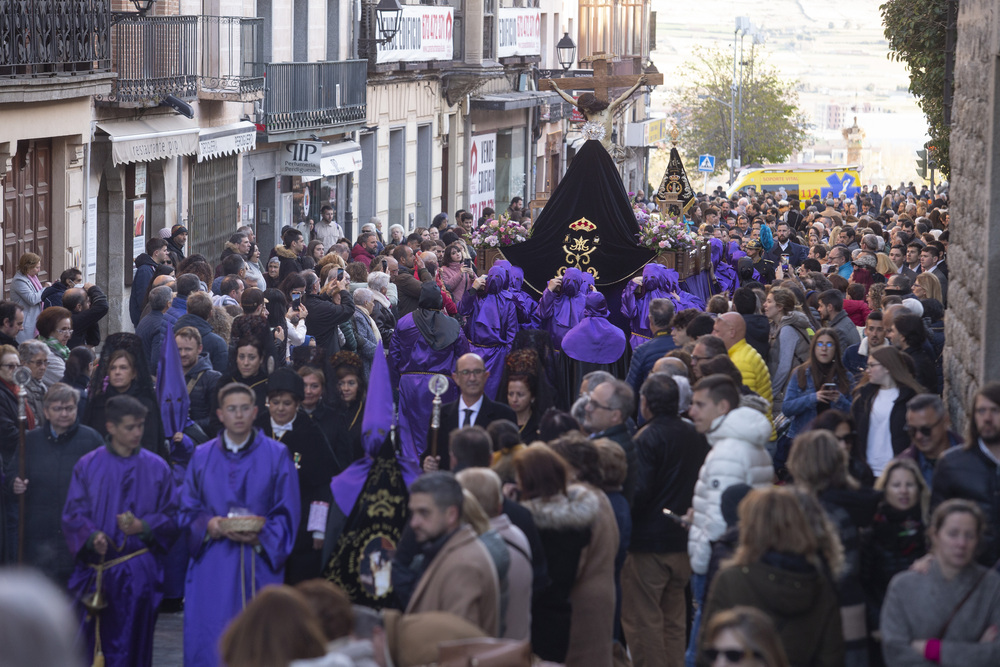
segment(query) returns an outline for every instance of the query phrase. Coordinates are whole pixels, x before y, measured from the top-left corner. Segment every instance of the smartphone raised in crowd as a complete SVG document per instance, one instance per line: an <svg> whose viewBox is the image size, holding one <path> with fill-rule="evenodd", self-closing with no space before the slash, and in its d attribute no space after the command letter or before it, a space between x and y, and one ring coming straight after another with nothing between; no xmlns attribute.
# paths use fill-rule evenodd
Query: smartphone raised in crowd
<svg viewBox="0 0 1000 667"><path fill-rule="evenodd" d="M338 268L337 271L337 282L341 282L343 279L344 273L344 269L342 268Z"/></svg>
<svg viewBox="0 0 1000 667"><path fill-rule="evenodd" d="M301 305L301 294L293 294L292 297L291 305L295 310L299 310Z"/></svg>

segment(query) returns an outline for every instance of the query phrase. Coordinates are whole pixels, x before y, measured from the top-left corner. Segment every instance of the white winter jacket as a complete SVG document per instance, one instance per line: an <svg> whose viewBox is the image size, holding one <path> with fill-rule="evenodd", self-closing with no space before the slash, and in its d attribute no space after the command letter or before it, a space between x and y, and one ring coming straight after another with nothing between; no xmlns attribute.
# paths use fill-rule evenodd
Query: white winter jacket
<svg viewBox="0 0 1000 667"><path fill-rule="evenodd" d="M770 421L760 412L748 407L740 407L716 419L711 430L706 436L711 448L700 470L693 497L694 519L689 534L688 549L692 570L699 575L707 573L711 552L711 541L719 538L727 527L721 511L721 496L725 489L735 484L744 483L756 488L769 486L773 478L773 462L765 447L771 435Z"/></svg>

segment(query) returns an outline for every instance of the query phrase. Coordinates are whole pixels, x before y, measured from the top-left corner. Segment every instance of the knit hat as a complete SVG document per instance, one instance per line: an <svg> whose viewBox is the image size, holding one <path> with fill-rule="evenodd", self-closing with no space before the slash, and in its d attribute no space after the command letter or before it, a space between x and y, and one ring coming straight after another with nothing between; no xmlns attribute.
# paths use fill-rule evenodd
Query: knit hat
<svg viewBox="0 0 1000 667"><path fill-rule="evenodd" d="M158 238L167 239L171 238L171 232L170 228L163 228L157 231Z"/></svg>
<svg viewBox="0 0 1000 667"><path fill-rule="evenodd" d="M304 398L304 381L295 371L288 367L279 367L270 374L267 384L267 391L269 395L278 392L285 392L291 394L297 401L301 402Z"/></svg>
<svg viewBox="0 0 1000 667"><path fill-rule="evenodd" d="M181 234L188 234L188 229L184 226L179 224L175 224L170 231L170 238L173 238Z"/></svg>

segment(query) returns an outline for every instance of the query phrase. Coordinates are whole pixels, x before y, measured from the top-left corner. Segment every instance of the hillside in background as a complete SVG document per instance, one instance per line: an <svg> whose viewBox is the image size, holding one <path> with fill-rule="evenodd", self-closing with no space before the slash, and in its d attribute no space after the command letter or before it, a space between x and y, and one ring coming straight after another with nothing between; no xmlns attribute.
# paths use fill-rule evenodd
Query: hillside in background
<svg viewBox="0 0 1000 667"><path fill-rule="evenodd" d="M892 184L915 180L914 153L926 139L926 122L913 97L907 92L908 78L904 65L887 59L888 48L882 29L877 0L842 0L836 4L817 0L705 0L689 4L652 0L652 8L657 14L657 44L651 58L666 80L652 95L653 111L667 113L668 90L681 83L681 67L696 45L733 48L736 16L746 16L766 34L764 50L766 60L778 69L782 78L798 81L799 107L812 118L811 142L795 160L840 162L845 144L840 129L851 125L855 116L867 136L862 176L865 183ZM750 48L750 37L744 38L744 49ZM723 161L729 156L716 156Z"/></svg>

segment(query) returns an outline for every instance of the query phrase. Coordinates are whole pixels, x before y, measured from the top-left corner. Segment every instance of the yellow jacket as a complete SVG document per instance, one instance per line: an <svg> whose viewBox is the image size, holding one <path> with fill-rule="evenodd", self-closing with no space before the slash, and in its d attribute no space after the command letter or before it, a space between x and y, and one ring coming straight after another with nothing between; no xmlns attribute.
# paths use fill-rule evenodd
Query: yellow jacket
<svg viewBox="0 0 1000 667"><path fill-rule="evenodd" d="M738 369L742 375L743 383L755 393L768 401L767 418L773 423L771 408L773 401L771 379L766 363L755 349L743 339L734 344L727 352L731 360Z"/></svg>

